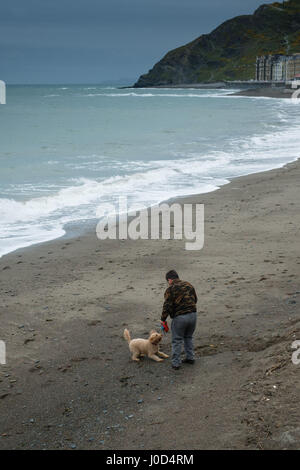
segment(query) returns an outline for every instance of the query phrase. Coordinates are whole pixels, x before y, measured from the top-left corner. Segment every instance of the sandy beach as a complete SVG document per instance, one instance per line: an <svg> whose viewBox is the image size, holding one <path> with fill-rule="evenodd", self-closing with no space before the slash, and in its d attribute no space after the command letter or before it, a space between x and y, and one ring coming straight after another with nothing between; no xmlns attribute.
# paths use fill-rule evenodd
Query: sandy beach
<svg viewBox="0 0 300 470"><path fill-rule="evenodd" d="M295 90L281 86L274 86L272 87L265 84L259 85L252 85L251 87L245 83L239 82L241 83L236 83L236 88L242 88L241 90L230 93L234 96L239 96L261 98L269 98L290 99L292 95ZM194 89L207 90L226 89L231 90L234 86L234 82L231 84L224 82L215 82L217 83L205 84L191 84L169 85L164 85L152 87L152 88L163 89ZM135 87L120 87L124 89Z"/></svg>
<svg viewBox="0 0 300 470"><path fill-rule="evenodd" d="M249 449L300 449L300 411L299 407L300 367L292 363L292 343L300 338L300 270L299 229L300 161L283 168L239 178L211 193L180 199L180 202L197 202L205 204L205 244L201 251L186 251L181 240L99 241L94 230L73 238L66 237L9 254L0 259L1 317L0 339L7 343L7 365L0 365L0 449L7 449ZM178 372L171 369L170 359L158 364L146 358L138 364L131 361L127 345L122 336L126 326L134 337L146 337L150 329L158 327L166 284L163 276L168 269L176 269L182 279L190 281L198 293L198 322L195 337L196 365L183 365ZM171 337L169 333L163 340L162 351L171 353Z"/></svg>
<svg viewBox="0 0 300 470"><path fill-rule="evenodd" d="M239 96L256 97L260 98L263 97L270 98L291 99L292 95L295 90L289 88L279 87L260 87L256 88L244 90L240 91L232 94L235 96Z"/></svg>

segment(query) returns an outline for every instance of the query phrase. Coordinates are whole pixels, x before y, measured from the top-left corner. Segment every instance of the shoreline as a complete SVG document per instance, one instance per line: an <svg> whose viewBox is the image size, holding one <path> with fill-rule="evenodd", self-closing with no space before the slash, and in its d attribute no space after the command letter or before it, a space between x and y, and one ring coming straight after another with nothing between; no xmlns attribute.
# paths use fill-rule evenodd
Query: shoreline
<svg viewBox="0 0 300 470"><path fill-rule="evenodd" d="M260 98L273 98L284 99L291 98L291 96L295 90L281 85L275 85L271 86L267 83L263 83L259 84L255 83L231 82L233 83L221 82L206 84L192 84L170 85L161 85L145 87L145 89L186 89L209 90L227 90L229 91L235 88L240 90L228 95L231 96L251 97ZM131 87L122 87L122 89L132 88L135 89L143 89L141 88Z"/></svg>
<svg viewBox="0 0 300 470"><path fill-rule="evenodd" d="M257 97L255 98L268 98L287 99L291 99L292 95L295 90L283 88L274 88L268 87L270 88L258 88L254 89L242 90L238 92L232 94L232 96Z"/></svg>
<svg viewBox="0 0 300 470"><path fill-rule="evenodd" d="M0 259L1 319L1 339L7 343L7 365L0 365L0 449L170 449L297 449L299 440L299 411L297 391L300 387L299 368L291 362L291 343L300 338L299 241L299 194L300 161L296 160L280 168L235 178L214 192L176 199L180 202L205 203L205 246L200 252L184 251L184 240L98 240L91 230L68 240L61 238L5 255ZM151 329L158 327L165 287L164 274L171 267L194 285L198 294L198 324L195 336L196 365L192 367L183 366L178 373L171 370L169 359L159 365L145 358L139 365L132 362L122 334L126 326L134 337L145 337ZM163 341L162 350L170 354L171 338L168 334ZM188 425L191 433L184 432Z"/></svg>
<svg viewBox="0 0 300 470"><path fill-rule="evenodd" d="M21 254L22 251L34 249L36 247L42 246L56 241L57 240L63 240L61 241L72 239L78 236L86 234L92 231L92 226L97 224L98 219L93 218L82 221L76 221L69 222L62 227L62 229L65 233L59 237L44 241L37 242L27 246L21 247L0 256L0 262L7 256L11 254ZM283 168L293 162L300 160L300 156L296 160L292 160L287 163L283 163L280 167L272 168L258 172L248 173L248 174L226 178L227 182L211 191L207 192L191 194L187 194L182 196L175 196L171 198L158 202L157 205L162 204L171 201L175 203L185 199L190 199L194 197L198 197L218 191L224 186L228 185L237 178L241 178L246 177L253 174L258 174L278 169ZM148 211L151 207L147 207Z"/></svg>

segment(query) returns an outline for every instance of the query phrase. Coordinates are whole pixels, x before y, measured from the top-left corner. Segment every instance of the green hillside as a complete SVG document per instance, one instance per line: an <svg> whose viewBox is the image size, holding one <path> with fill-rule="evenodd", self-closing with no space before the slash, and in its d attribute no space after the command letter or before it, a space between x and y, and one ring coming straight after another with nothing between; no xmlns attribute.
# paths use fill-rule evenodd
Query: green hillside
<svg viewBox="0 0 300 470"><path fill-rule="evenodd" d="M225 22L209 34L205 34L188 44L171 51L146 74L141 76L134 87L141 87L177 84L183 84L207 82L213 82L221 80L249 80L255 78L255 64L257 56L268 54L287 54L300 53L300 0L291 0L283 3L277 2L263 5L257 9L253 15L247 15L239 16Z"/></svg>

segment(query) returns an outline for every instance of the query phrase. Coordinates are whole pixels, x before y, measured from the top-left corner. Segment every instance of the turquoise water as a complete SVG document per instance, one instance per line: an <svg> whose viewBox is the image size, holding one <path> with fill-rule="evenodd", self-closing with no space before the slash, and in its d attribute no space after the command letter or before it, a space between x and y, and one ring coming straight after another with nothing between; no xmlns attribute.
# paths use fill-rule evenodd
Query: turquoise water
<svg viewBox="0 0 300 470"><path fill-rule="evenodd" d="M227 182L228 178L278 167L299 157L300 129L299 105L289 100L278 100L229 96L229 90L127 89L122 90L111 87L63 86L10 86L7 90L7 104L0 107L0 256L14 249L62 236L67 222L92 220L103 203L116 201L119 195L128 196L129 202L147 206L175 196L212 191Z"/></svg>

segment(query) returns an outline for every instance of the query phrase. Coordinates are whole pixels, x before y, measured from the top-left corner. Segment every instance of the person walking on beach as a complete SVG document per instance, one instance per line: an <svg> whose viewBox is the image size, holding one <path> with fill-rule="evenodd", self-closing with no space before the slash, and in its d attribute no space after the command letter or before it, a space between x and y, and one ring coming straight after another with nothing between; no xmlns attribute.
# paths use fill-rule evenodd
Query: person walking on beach
<svg viewBox="0 0 300 470"><path fill-rule="evenodd" d="M172 369L179 370L181 363L181 354L183 344L186 356L182 363L194 364L193 334L196 328L197 314L196 308L197 298L196 292L193 286L188 282L180 280L176 270L171 270L166 275L166 279L169 285L165 292L163 308L161 319L162 323L166 321L169 314L172 319L171 331L172 333Z"/></svg>

